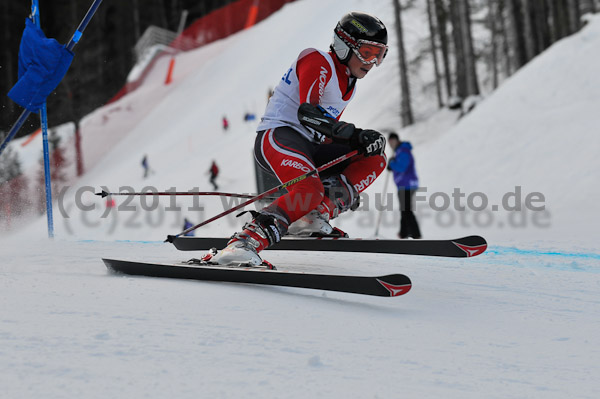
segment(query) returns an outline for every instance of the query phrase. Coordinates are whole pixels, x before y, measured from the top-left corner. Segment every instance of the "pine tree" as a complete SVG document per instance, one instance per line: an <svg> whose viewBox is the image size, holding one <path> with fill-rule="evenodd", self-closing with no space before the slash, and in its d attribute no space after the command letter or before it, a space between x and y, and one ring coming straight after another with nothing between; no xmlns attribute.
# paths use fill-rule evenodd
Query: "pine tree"
<svg viewBox="0 0 600 399"><path fill-rule="evenodd" d="M13 178L21 174L21 166L19 158L17 153L13 151L11 143L6 148L4 152L0 156L0 184L2 184L9 181ZM2 134L0 137L4 138Z"/></svg>
<svg viewBox="0 0 600 399"><path fill-rule="evenodd" d="M10 226L15 217L21 215L30 205L28 199L29 197L27 192L28 184L26 176L22 172L21 163L17 152L14 152L10 144L0 156L0 211L2 222L6 227Z"/></svg>

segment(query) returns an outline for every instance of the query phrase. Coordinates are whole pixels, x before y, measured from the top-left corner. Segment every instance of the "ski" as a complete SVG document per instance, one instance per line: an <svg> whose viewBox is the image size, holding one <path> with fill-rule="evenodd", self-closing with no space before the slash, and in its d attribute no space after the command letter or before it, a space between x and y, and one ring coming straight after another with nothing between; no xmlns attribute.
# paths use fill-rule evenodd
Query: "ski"
<svg viewBox="0 0 600 399"><path fill-rule="evenodd" d="M388 297L399 296L408 292L411 288L411 281L407 276L400 274L393 274L375 277L363 276L335 275L290 272L255 268L231 267L178 264L149 263L110 259L102 259L109 270L129 275L225 282L291 287L351 293L357 294Z"/></svg>
<svg viewBox="0 0 600 399"><path fill-rule="evenodd" d="M433 256L450 257L471 257L483 253L487 247L487 241L481 236L469 236L450 240L396 240L374 239L362 239L331 237L315 238L285 238L267 250L331 251L378 253ZM194 237L177 237L172 241L176 248L183 251L202 250L207 250L213 247L221 249L227 245L228 238Z"/></svg>

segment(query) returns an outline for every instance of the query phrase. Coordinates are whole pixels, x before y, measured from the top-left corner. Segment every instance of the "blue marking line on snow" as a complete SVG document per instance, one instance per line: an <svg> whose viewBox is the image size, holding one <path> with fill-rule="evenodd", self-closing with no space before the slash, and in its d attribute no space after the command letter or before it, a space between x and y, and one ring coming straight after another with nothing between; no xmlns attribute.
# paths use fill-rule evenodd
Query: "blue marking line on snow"
<svg viewBox="0 0 600 399"><path fill-rule="evenodd" d="M600 254L593 252L576 252L545 249L521 249L514 247L493 246L487 250L483 256L487 256L489 263L494 264L498 264L523 268L540 268L548 270L594 273L600 273Z"/></svg>
<svg viewBox="0 0 600 399"><path fill-rule="evenodd" d="M145 244L161 244L164 242L162 241L157 241L135 240L119 240L109 241L99 240L89 239L87 240L77 240L77 242L82 243L106 243L110 242L121 243L126 243Z"/></svg>
<svg viewBox="0 0 600 399"><path fill-rule="evenodd" d="M139 240L115 240L115 242L122 243L133 243L148 244L152 244L163 243L163 241L157 241Z"/></svg>
<svg viewBox="0 0 600 399"><path fill-rule="evenodd" d="M521 249L513 247L508 247L494 246L493 248L489 248L486 252L499 255L508 253L525 255L534 256L551 256L571 258L577 258L596 259L600 260L600 254L596 253L586 252L564 252L545 250Z"/></svg>

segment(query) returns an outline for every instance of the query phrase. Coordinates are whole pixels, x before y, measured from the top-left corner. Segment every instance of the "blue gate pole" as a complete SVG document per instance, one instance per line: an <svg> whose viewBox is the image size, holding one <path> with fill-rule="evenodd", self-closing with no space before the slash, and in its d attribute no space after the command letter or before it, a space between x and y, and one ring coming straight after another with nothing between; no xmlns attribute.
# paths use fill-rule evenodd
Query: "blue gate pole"
<svg viewBox="0 0 600 399"><path fill-rule="evenodd" d="M45 193L47 217L48 237L53 239L54 235L53 215L52 200L52 195L51 174L49 154L47 119L47 111L46 102L44 102L40 111L41 126L43 142L44 175L45 179ZM34 24L41 28L39 8L38 0L32 0L32 15Z"/></svg>

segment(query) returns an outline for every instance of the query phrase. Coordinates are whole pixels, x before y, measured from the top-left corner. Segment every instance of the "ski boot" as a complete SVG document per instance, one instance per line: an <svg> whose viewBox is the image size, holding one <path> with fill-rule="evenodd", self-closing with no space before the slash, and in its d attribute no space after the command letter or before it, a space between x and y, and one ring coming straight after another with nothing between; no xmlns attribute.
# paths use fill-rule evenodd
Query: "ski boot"
<svg viewBox="0 0 600 399"><path fill-rule="evenodd" d="M331 226L329 221L337 217L340 213L358 208L359 202L358 193L354 188L346 179L344 175L338 175L327 178L322 181L324 187L325 195L322 202L313 210L306 215L289 225L288 234L299 236L322 237L348 237L348 235L340 229Z"/></svg>
<svg viewBox="0 0 600 399"><path fill-rule="evenodd" d="M264 249L280 241L282 236L287 232L287 224L280 219L274 216L269 214L250 211L253 216L253 220L245 224L242 231L234 234L225 248L219 251L213 249L200 260L208 264L247 267L265 267L269 269L274 269L271 264L262 260L258 253Z"/></svg>
<svg viewBox="0 0 600 399"><path fill-rule="evenodd" d="M290 224L288 231L288 235L308 237L313 237L348 236L340 230L331 226L329 222L330 218L329 208L327 205L332 206L331 202L326 198L324 200L318 207L294 222ZM335 206L332 207L336 209Z"/></svg>

